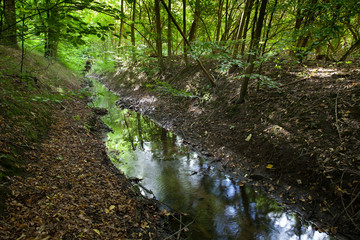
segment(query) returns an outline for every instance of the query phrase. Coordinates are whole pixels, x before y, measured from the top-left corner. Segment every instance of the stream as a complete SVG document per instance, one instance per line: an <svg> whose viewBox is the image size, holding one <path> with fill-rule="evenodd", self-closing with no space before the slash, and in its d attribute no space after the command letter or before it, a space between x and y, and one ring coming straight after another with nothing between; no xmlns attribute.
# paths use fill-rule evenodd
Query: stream
<svg viewBox="0 0 360 240"><path fill-rule="evenodd" d="M311 224L302 220L300 216L283 208L273 199L247 185L239 184L239 181L228 176L209 163L183 143L183 139L159 126L148 118L129 110L121 110L114 104L119 97L110 92L97 81L93 81L94 85L93 89L95 97L94 102L95 106L109 109L109 114L102 119L114 132L108 133L106 142L109 155L116 167L128 177L142 179L141 184L152 192L155 198L175 210L188 213L190 220L184 223L194 222L187 227L186 238L191 239L317 239L335 239L326 234L316 231ZM153 196L144 190L143 194L153 198ZM178 224L174 231L180 230Z"/></svg>

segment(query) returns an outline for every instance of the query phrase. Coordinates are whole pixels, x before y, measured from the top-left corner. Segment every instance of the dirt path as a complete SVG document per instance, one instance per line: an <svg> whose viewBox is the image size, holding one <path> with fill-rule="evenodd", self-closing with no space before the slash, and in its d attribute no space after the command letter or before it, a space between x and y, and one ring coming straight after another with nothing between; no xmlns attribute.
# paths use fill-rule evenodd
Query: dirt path
<svg viewBox="0 0 360 240"><path fill-rule="evenodd" d="M10 183L8 196L5 208L5 214L0 220L0 239L163 239L171 234L164 233L164 221L167 217L150 201L145 199L133 190L133 184L117 171L113 167L106 155L100 132L89 131L89 127L99 130L102 126L94 114L83 102L73 101L57 105L54 111L53 123L48 137L41 145L40 149L26 152L30 160L26 165L26 176L17 176L9 178ZM91 122L94 126L90 126Z"/></svg>

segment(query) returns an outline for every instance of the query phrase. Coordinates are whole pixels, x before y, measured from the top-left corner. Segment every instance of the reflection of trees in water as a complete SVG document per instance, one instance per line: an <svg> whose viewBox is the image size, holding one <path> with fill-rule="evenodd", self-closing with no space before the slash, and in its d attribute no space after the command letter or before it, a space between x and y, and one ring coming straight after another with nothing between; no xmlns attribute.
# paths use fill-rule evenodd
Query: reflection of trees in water
<svg viewBox="0 0 360 240"><path fill-rule="evenodd" d="M292 231L295 235L299 237L299 240L301 239L302 233L302 225L300 219L297 215L293 216L295 217L294 225L293 226ZM291 233L290 235L292 235Z"/></svg>
<svg viewBox="0 0 360 240"><path fill-rule="evenodd" d="M161 130L161 140L162 144L163 156L164 160L168 160L169 159L168 144L167 132L164 128L162 129Z"/></svg>
<svg viewBox="0 0 360 240"><path fill-rule="evenodd" d="M179 178L179 175L176 169L171 166L171 164L165 164L161 169L161 175L157 178L159 186L162 186L161 193L163 199L165 199L166 203L176 209L180 211L184 211L184 210L188 209L189 205L190 205L191 197L188 193L186 188L187 184L184 184L183 179Z"/></svg>
<svg viewBox="0 0 360 240"><path fill-rule="evenodd" d="M136 115L137 119L137 124L138 134L140 143L140 147L143 151L144 149L144 142L142 134L142 127L141 118L140 114L138 114Z"/></svg>
<svg viewBox="0 0 360 240"><path fill-rule="evenodd" d="M300 217L296 214L288 214L290 215L286 216L289 222L292 222L292 226L291 224L290 229L287 230L286 233L289 236L297 236L299 240L303 239L301 238L308 239L312 239L314 236L316 231L313 228L309 229L308 226L310 225L302 222Z"/></svg>
<svg viewBox="0 0 360 240"><path fill-rule="evenodd" d="M260 212L254 212L256 199L254 199L254 191L248 188L238 186L235 181L224 178L219 172L215 176L202 179L201 186L207 189L205 192L206 199L210 199L215 195L215 199L202 202L212 206L210 206L210 210L207 209L205 218L213 219L216 221L208 222L208 230L212 236L224 237L226 236L232 239L256 239L259 235L268 236L271 228L271 218L266 214L274 209L268 203L267 207L260 207ZM202 208L201 203L198 207ZM216 229L212 226L218 226Z"/></svg>
<svg viewBox="0 0 360 240"><path fill-rule="evenodd" d="M127 122L126 118L124 115L124 120L125 124L128 134L128 140L131 144L133 152L134 151L135 151L134 139L130 131L129 126Z"/></svg>

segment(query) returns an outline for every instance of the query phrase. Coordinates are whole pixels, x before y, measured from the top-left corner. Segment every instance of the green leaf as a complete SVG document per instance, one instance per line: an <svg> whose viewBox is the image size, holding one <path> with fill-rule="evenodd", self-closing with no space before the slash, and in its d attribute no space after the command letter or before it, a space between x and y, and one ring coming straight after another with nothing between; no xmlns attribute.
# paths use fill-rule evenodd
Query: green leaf
<svg viewBox="0 0 360 240"><path fill-rule="evenodd" d="M100 231L97 229L93 229L93 231L99 235L101 235Z"/></svg>
<svg viewBox="0 0 360 240"><path fill-rule="evenodd" d="M246 137L245 141L249 142L252 136L252 134L249 134L247 138Z"/></svg>

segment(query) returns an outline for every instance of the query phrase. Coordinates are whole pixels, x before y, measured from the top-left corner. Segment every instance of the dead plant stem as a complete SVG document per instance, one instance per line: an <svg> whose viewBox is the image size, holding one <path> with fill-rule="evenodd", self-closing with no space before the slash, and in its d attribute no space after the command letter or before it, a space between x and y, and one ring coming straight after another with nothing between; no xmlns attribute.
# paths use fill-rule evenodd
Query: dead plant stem
<svg viewBox="0 0 360 240"><path fill-rule="evenodd" d="M340 128L338 122L338 101L340 89L340 87L337 92L337 94L335 102L335 125L341 142L342 139L341 136Z"/></svg>
<svg viewBox="0 0 360 240"><path fill-rule="evenodd" d="M194 220L190 222L190 223L186 225L182 228L176 232L166 238L165 239L165 240L169 239L177 234L192 224L195 220L194 218Z"/></svg>

